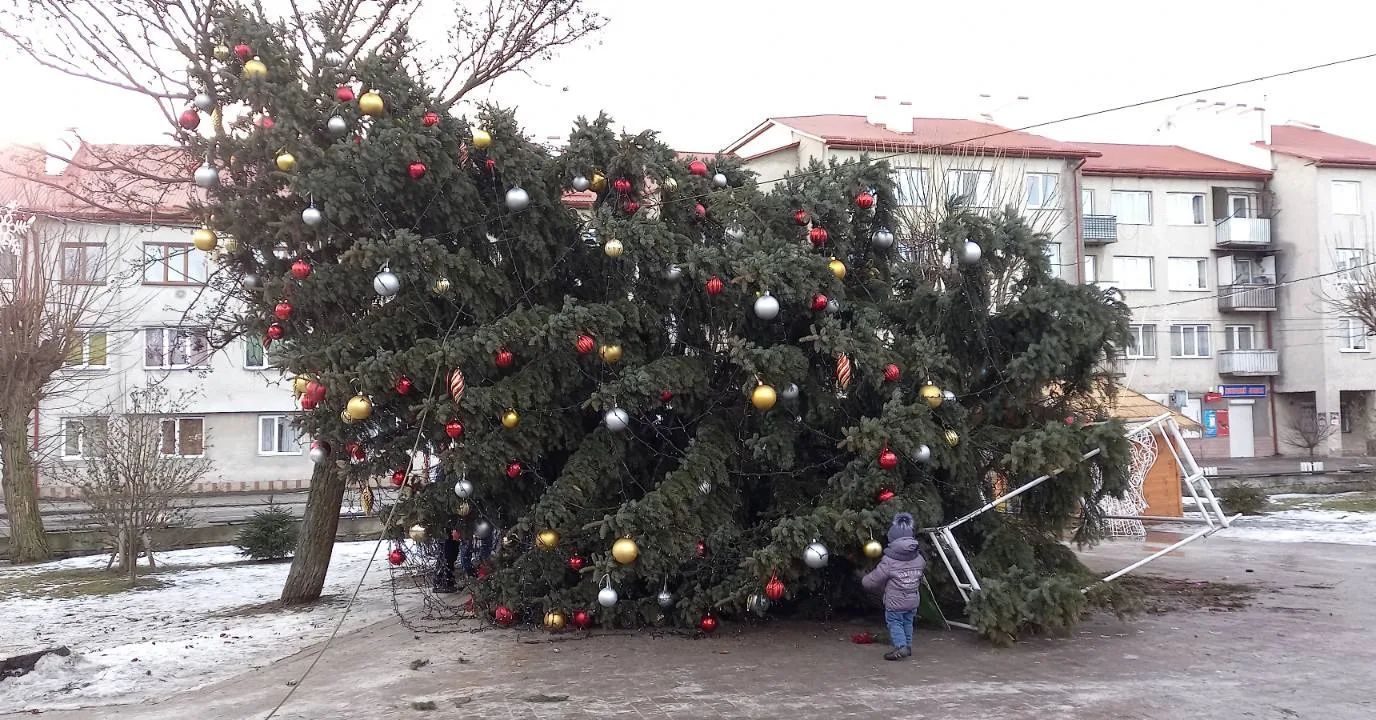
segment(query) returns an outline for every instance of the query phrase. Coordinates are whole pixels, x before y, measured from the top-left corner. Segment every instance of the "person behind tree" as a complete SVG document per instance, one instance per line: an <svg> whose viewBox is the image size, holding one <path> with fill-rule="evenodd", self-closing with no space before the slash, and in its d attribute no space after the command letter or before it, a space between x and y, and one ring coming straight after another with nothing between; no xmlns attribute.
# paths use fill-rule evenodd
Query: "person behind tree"
<svg viewBox="0 0 1376 720"><path fill-rule="evenodd" d="M894 649L884 655L886 660L900 660L911 656L914 617L920 602L920 589L926 562L920 551L914 531L912 514L899 512L894 518L888 532L888 543L880 563L862 579L862 584L870 593L883 593L886 620Z"/></svg>

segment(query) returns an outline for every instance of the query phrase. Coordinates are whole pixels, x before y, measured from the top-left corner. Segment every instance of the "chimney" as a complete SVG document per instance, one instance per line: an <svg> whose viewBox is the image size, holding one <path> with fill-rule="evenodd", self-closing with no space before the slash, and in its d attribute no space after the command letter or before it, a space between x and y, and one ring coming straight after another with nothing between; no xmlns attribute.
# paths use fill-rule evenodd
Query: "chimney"
<svg viewBox="0 0 1376 720"><path fill-rule="evenodd" d="M911 101L891 101L887 95L875 95L870 110L866 117L867 121L871 124L881 126L895 132L908 133L913 132L913 110Z"/></svg>
<svg viewBox="0 0 1376 720"><path fill-rule="evenodd" d="M68 167L69 162L80 148L81 142L74 128L69 128L64 129L44 144L43 149L46 155L45 162L45 174L51 176L62 175Z"/></svg>

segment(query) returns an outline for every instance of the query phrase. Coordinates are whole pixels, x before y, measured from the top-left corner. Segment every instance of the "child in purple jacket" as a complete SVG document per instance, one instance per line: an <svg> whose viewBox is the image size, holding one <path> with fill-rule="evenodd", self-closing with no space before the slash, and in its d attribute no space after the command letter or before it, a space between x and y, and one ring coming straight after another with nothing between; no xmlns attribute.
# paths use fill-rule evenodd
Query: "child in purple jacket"
<svg viewBox="0 0 1376 720"><path fill-rule="evenodd" d="M921 583L926 564L914 534L913 519L910 513L900 513L895 516L888 532L888 544L878 565L861 579L863 587L870 592L883 594L886 619L894 649L883 656L887 660L897 661L911 656L914 617L919 604Z"/></svg>

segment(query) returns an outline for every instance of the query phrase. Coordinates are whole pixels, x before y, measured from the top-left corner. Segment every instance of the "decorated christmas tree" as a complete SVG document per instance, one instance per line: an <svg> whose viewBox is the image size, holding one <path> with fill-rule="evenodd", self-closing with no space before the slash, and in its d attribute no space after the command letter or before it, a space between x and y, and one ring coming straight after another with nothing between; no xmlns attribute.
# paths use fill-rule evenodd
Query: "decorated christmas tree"
<svg viewBox="0 0 1376 720"><path fill-rule="evenodd" d="M1097 497L1122 490L1127 451L1119 427L1075 412L1106 380L1097 370L1125 339L1126 309L1094 288L1069 285L1051 276L1040 237L1015 215L954 210L940 226L896 238L890 170L880 161L816 164L762 188L731 158L680 158L652 133L622 134L604 117L578 123L557 155L525 138L512 114L488 107L471 119L456 117L412 70L404 37L360 58L320 48L318 64L277 39L281 30L230 12L216 18L215 74L205 79L208 106L241 105L247 114L212 135L186 134L187 145L206 162L196 181L209 190L197 246L216 247L244 311L232 331L262 335L274 362L293 377L317 465L303 542L334 530L327 520L348 483L384 494L379 507L397 565L419 568L436 591L471 589L478 610L502 624L545 621L550 627L672 625L714 630L719 620L777 611L821 612L864 603L853 572L871 565L892 515L911 511L921 526L936 526L980 506L1011 484L1063 467L1058 478L1023 496L1017 508L981 516L959 530L986 587L965 610L993 638L1030 626L1066 626L1085 608L1085 571L1061 543L1071 530L1092 540ZM951 579L934 574L938 596L953 604ZM293 576L324 572L307 561Z"/></svg>

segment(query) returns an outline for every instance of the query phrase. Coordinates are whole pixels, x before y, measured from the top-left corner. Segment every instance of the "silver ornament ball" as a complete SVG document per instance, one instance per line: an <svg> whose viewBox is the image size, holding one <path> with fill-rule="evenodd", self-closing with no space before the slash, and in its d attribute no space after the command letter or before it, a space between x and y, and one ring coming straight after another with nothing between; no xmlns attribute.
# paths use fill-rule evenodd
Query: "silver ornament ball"
<svg viewBox="0 0 1376 720"><path fill-rule="evenodd" d="M472 482L465 479L461 479L455 483L454 493L461 498L468 498L472 496L474 489Z"/></svg>
<svg viewBox="0 0 1376 720"><path fill-rule="evenodd" d="M829 560L829 551L822 543L815 541L806 546L803 553L803 558L806 565L810 568L815 569L819 569L826 566Z"/></svg>
<svg viewBox="0 0 1376 720"><path fill-rule="evenodd" d="M932 455L930 447L925 444L921 444L913 455L914 460L920 463L926 463L930 461Z"/></svg>
<svg viewBox="0 0 1376 720"><path fill-rule="evenodd" d="M765 293L754 302L754 311L757 317L763 320L771 320L777 317L780 311L780 303L775 297L768 293Z"/></svg>
<svg viewBox="0 0 1376 720"><path fill-rule="evenodd" d="M590 182L588 178L579 174L572 179L571 184L574 190L581 192L588 190L590 186Z"/></svg>
<svg viewBox="0 0 1376 720"><path fill-rule="evenodd" d="M941 394L944 402L951 402L956 400L956 396L953 391L949 390L943 390Z"/></svg>
<svg viewBox="0 0 1376 720"><path fill-rule="evenodd" d="M330 455L328 445L322 442L316 442L311 445L309 452L309 457L312 462L316 464L324 463L328 460Z"/></svg>
<svg viewBox="0 0 1376 720"><path fill-rule="evenodd" d="M714 174L712 179L713 185L719 188L725 188L728 184L728 177L723 173L718 172Z"/></svg>
<svg viewBox="0 0 1376 720"><path fill-rule="evenodd" d="M749 598L747 602L748 609L755 614L762 617L766 614L770 607L770 602L768 598L760 594L752 594Z"/></svg>
<svg viewBox="0 0 1376 720"><path fill-rule="evenodd" d="M979 262L982 257L982 249L976 242L966 240L962 247L960 254L960 263L967 265L971 265Z"/></svg>
<svg viewBox="0 0 1376 720"><path fill-rule="evenodd" d="M827 303L826 312L833 314L838 313L841 309L841 305L838 299L834 298L830 298Z"/></svg>
<svg viewBox="0 0 1376 720"><path fill-rule="evenodd" d="M334 136L341 136L348 132L348 122L343 118L337 115L329 118L326 127L328 132Z"/></svg>
<svg viewBox="0 0 1376 720"><path fill-rule="evenodd" d="M789 383L782 391L780 395L784 400L789 401L796 400L799 396L800 390L797 384L793 383Z"/></svg>
<svg viewBox="0 0 1376 720"><path fill-rule="evenodd" d="M699 483L698 488L699 492L704 495L707 495L711 493L713 489L712 483L708 480L704 479Z"/></svg>
<svg viewBox="0 0 1376 720"><path fill-rule="evenodd" d="M670 265L664 272L664 279L672 281L676 281L680 279L682 275L682 271L680 267L676 265Z"/></svg>
<svg viewBox="0 0 1376 720"><path fill-rule="evenodd" d="M301 215L302 221L309 226L316 226L320 224L323 218L322 212L313 206L303 209Z"/></svg>
<svg viewBox="0 0 1376 720"><path fill-rule="evenodd" d="M745 235L744 228L738 224L732 224L725 229L726 234L730 239L738 241L742 239Z"/></svg>
<svg viewBox="0 0 1376 720"><path fill-rule="evenodd" d="M615 589L609 586L605 586L599 591L597 600L600 606L609 608L615 605L618 599L618 595Z"/></svg>
<svg viewBox="0 0 1376 720"><path fill-rule="evenodd" d="M613 432L619 432L623 431L628 427L630 420L628 413L623 408L615 407L605 412L603 421L607 428Z"/></svg>
<svg viewBox="0 0 1376 720"><path fill-rule="evenodd" d="M400 289L400 280L395 274L388 270L383 270L376 275L373 281L373 288L378 295L384 297L391 297L396 295Z"/></svg>
<svg viewBox="0 0 1376 720"><path fill-rule="evenodd" d="M872 242L873 246L879 249L887 249L893 246L895 238L894 234L890 230L881 228L874 233L872 237Z"/></svg>
<svg viewBox="0 0 1376 720"><path fill-rule="evenodd" d="M345 61L345 57L343 53L337 50L332 50L327 52L326 52L323 58L325 64L331 67L339 67L343 65Z"/></svg>
<svg viewBox="0 0 1376 720"><path fill-rule="evenodd" d="M479 520L475 525L474 533L477 538L481 539L485 539L491 536L493 532L493 527L487 520Z"/></svg>
<svg viewBox="0 0 1376 720"><path fill-rule="evenodd" d="M507 191L505 200L507 208L515 213L523 210L530 204L530 198L528 193L523 188L515 187Z"/></svg>
<svg viewBox="0 0 1376 720"><path fill-rule="evenodd" d="M198 93L193 100L193 105L203 112L210 112L214 106L214 99L207 93Z"/></svg>
<svg viewBox="0 0 1376 720"><path fill-rule="evenodd" d="M241 279L241 286L246 290L256 290L261 288L261 281L257 275L252 273L245 273Z"/></svg>
<svg viewBox="0 0 1376 720"><path fill-rule="evenodd" d="M206 163L197 168L194 174L194 181L197 186L204 189L209 189L219 186L220 182L219 170L209 163Z"/></svg>
<svg viewBox="0 0 1376 720"><path fill-rule="evenodd" d="M668 608L672 606L674 602L674 597L666 587L657 596L658 605L662 608Z"/></svg>

